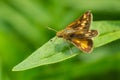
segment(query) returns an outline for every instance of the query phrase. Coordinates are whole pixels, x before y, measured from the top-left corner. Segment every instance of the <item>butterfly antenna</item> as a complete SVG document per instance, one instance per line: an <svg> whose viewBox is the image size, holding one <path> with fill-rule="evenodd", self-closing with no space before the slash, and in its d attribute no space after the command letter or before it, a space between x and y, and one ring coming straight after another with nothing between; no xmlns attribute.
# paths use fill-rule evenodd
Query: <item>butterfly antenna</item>
<svg viewBox="0 0 120 80"><path fill-rule="evenodd" d="M50 27L47 27L48 29L53 31L56 32L58 31Z"/></svg>

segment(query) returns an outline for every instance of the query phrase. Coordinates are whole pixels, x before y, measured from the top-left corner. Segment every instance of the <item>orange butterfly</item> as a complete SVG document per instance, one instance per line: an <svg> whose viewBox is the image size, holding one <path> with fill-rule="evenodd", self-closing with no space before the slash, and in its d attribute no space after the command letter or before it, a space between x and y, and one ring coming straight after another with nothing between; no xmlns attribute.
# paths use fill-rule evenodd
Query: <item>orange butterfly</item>
<svg viewBox="0 0 120 80"><path fill-rule="evenodd" d="M88 53L92 51L93 46L93 42L92 38L98 35L98 34L97 30L89 30L90 24L91 26L92 17L92 13L89 11L88 11L84 13L80 18L73 22L64 29L56 33L56 36L60 38L62 38L69 41L78 48L82 51L86 53Z"/></svg>

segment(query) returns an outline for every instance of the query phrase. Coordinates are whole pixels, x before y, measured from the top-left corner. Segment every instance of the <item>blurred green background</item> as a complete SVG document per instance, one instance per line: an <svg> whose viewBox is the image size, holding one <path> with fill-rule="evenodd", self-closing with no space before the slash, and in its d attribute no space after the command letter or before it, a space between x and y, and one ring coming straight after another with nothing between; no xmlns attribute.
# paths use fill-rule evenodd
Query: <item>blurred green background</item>
<svg viewBox="0 0 120 80"><path fill-rule="evenodd" d="M106 21L113 20L111 21L120 20L120 0L0 0L0 80L120 80L120 47L117 45L120 45L120 40L117 40L104 46L95 49L92 54L81 54L75 57L55 64L47 65L28 70L20 72L12 72L11 69L17 64L23 60L27 57L33 52L45 43L54 36L56 36L54 32L47 29L48 26L53 28L57 30L61 30L62 29L71 22L73 21L84 13L85 11L90 10L92 11L94 17L94 21L101 21L108 20Z"/></svg>

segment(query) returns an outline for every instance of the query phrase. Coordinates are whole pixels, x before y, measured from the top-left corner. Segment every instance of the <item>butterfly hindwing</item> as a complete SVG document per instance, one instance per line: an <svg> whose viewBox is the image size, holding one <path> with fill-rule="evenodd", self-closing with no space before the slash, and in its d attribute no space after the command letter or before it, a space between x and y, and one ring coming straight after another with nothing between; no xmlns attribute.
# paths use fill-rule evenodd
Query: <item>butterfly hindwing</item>
<svg viewBox="0 0 120 80"><path fill-rule="evenodd" d="M84 39L76 38L72 38L70 42L72 43L78 48L84 52L88 53L92 51L93 46L93 42L92 39Z"/></svg>

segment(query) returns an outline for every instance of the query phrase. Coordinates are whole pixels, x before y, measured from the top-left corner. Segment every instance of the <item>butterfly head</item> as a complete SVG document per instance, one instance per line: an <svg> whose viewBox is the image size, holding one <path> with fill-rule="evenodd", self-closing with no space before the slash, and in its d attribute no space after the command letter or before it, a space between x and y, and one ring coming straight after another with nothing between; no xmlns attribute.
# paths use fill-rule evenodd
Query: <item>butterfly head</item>
<svg viewBox="0 0 120 80"><path fill-rule="evenodd" d="M57 37L62 38L63 38L64 34L64 30L62 30L56 33L56 35Z"/></svg>

